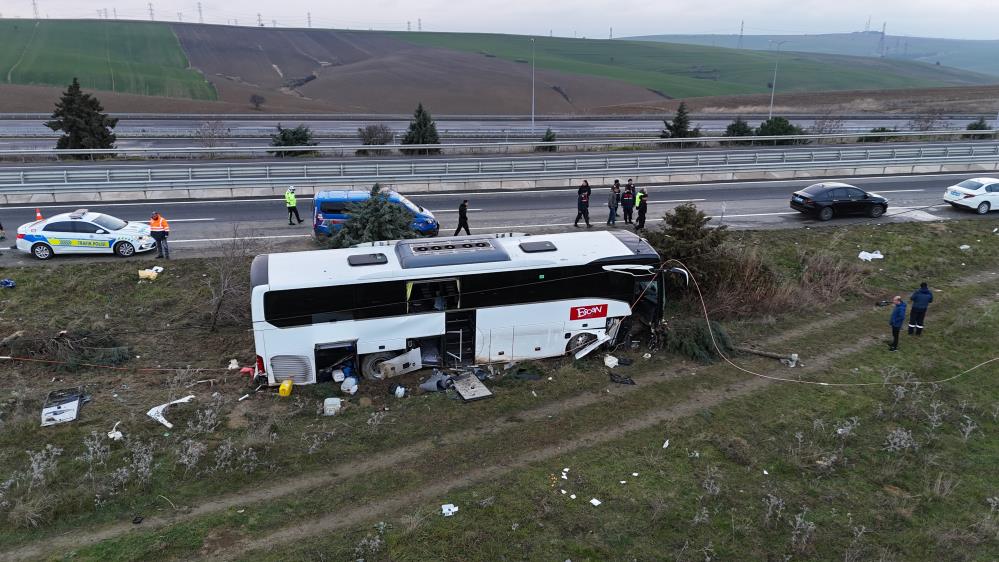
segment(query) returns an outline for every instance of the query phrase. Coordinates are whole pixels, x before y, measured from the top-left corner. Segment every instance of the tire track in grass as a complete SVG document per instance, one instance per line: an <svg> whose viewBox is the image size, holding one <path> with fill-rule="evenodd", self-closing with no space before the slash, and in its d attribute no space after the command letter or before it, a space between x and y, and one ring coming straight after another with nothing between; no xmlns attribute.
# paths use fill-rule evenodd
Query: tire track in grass
<svg viewBox="0 0 999 562"><path fill-rule="evenodd" d="M36 36L40 21L36 21L31 34L19 58L9 70L7 74L6 80L8 84L12 84L12 75L16 68L21 64Z"/></svg>

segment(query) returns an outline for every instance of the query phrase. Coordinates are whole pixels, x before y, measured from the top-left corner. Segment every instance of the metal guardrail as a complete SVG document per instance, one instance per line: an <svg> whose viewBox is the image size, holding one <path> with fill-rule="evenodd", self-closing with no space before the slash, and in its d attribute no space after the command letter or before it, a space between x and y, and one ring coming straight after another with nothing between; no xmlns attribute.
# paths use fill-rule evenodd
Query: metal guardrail
<svg viewBox="0 0 999 562"><path fill-rule="evenodd" d="M543 151L547 150L556 151L569 148L586 149L605 147L609 149L632 149L636 147L675 148L702 146L741 146L749 144L763 146L781 144L839 141L855 142L858 138L891 140L937 138L958 139L974 136L981 138L996 137L999 133L994 131L946 131L919 131L872 133L809 134L790 136L703 137L680 139L666 139L651 137L556 141L544 142L533 140L522 141L455 143L428 145L362 145L358 144L336 145L320 145L301 147L240 146L192 147L148 147L101 149L0 149L0 157L23 159L42 157L66 158L75 157L100 157L199 156L252 155L318 153L346 154L361 151L372 153L387 153L413 151L500 151L518 149Z"/></svg>
<svg viewBox="0 0 999 562"><path fill-rule="evenodd" d="M129 191L300 185L320 186L334 184L375 182L446 182L476 180L629 175L657 175L719 171L782 170L927 164L999 162L999 142L915 147L872 147L720 152L705 151L630 155L558 156L531 158L360 160L230 164L167 165L60 166L0 168L0 194L50 192Z"/></svg>

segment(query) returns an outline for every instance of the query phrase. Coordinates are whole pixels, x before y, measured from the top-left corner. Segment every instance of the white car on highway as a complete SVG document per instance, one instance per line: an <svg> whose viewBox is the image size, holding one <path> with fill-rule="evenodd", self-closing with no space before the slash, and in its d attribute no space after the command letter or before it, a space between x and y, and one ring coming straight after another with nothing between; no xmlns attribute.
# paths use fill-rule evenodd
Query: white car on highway
<svg viewBox="0 0 999 562"><path fill-rule="evenodd" d="M999 179L993 178L974 178L966 180L947 188L944 195L944 200L956 208L962 207L975 210L979 214L985 214L994 209L999 209Z"/></svg>
<svg viewBox="0 0 999 562"><path fill-rule="evenodd" d="M16 246L18 250L28 253L41 260L47 260L57 254L87 254L112 253L122 257L127 257L139 252L149 251L156 247L156 243L150 234L150 228L147 224L125 221L112 216L81 209L71 213L65 213L23 225L17 229Z"/></svg>

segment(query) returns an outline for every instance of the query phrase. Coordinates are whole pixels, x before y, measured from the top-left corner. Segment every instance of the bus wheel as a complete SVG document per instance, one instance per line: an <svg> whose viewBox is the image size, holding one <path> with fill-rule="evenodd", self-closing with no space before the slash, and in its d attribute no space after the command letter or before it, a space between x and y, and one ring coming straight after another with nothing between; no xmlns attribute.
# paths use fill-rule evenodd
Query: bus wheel
<svg viewBox="0 0 999 562"><path fill-rule="evenodd" d="M380 364L396 356L396 353L384 352L366 355L361 359L361 371L363 376L368 379L375 379L379 380L383 378L380 369Z"/></svg>
<svg viewBox="0 0 999 562"><path fill-rule="evenodd" d="M566 353L575 353L586 347L598 338L593 334L584 332L576 335L569 340L566 347Z"/></svg>

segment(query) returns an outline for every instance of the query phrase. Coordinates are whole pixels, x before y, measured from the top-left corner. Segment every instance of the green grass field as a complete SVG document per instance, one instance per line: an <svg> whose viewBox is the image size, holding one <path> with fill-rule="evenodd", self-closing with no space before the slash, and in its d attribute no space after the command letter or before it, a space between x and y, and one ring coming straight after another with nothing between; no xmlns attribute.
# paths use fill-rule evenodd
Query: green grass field
<svg viewBox="0 0 999 562"><path fill-rule="evenodd" d="M63 86L77 76L83 88L144 95L213 100L217 97L214 88L197 72L188 67L188 60L169 25L154 23L94 21L0 20L0 83Z"/></svg>
<svg viewBox="0 0 999 562"><path fill-rule="evenodd" d="M611 78L640 85L672 97L687 97L768 92L774 64L774 53L689 45L632 41L616 41L538 37L536 43L538 68ZM964 70L905 61L808 53L783 53L778 87L781 92L913 88L991 83L995 79ZM411 33L397 32L390 35L421 45L479 53L529 64L531 57L531 44L528 36L454 33Z"/></svg>

